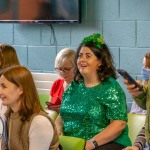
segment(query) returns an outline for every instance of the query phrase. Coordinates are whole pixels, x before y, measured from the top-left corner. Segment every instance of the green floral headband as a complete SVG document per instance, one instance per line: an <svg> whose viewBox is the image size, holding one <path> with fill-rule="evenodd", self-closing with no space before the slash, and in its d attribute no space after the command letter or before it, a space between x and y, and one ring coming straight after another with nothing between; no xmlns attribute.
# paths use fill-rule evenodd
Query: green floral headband
<svg viewBox="0 0 150 150"><path fill-rule="evenodd" d="M81 44L94 43L98 48L102 48L102 46L105 42L103 36L100 34L95 34L91 35L87 37L84 38Z"/></svg>

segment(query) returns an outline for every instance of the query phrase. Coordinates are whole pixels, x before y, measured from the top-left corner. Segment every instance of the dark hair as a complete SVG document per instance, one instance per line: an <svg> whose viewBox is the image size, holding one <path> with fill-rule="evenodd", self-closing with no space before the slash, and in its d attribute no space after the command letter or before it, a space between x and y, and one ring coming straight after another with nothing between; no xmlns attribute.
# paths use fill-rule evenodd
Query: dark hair
<svg viewBox="0 0 150 150"><path fill-rule="evenodd" d="M112 77L116 79L117 78L116 71L116 70L113 64L114 63L110 52L106 44L104 44L103 43L102 48L99 48L94 44L90 42L91 43L81 44L77 50L77 52L75 58L75 76L74 78L76 82L81 81L79 80L83 80L83 77L79 71L77 67L77 60L79 56L80 51L82 47L86 47L90 48L90 49L95 55L100 61L101 59L102 64L99 67L97 71L98 77L99 77L99 81L103 81L107 79L108 77Z"/></svg>

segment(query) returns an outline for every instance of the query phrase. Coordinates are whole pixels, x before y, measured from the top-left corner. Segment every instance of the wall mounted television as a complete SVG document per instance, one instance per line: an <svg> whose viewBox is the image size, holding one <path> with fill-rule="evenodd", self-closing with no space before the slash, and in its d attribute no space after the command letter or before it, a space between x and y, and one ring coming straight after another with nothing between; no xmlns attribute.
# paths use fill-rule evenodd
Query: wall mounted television
<svg viewBox="0 0 150 150"><path fill-rule="evenodd" d="M0 22L9 23L55 23L79 23L81 22L80 5L80 0L0 0Z"/></svg>

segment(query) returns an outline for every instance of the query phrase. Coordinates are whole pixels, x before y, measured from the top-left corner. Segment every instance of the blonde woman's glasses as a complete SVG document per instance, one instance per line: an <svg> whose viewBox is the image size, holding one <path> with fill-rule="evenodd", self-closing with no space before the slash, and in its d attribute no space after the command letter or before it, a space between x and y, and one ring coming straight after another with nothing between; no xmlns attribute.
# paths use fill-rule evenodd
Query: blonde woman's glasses
<svg viewBox="0 0 150 150"><path fill-rule="evenodd" d="M66 73L66 74L70 72L70 71L73 67L69 68L55 68L55 70L59 73L64 72L62 73Z"/></svg>

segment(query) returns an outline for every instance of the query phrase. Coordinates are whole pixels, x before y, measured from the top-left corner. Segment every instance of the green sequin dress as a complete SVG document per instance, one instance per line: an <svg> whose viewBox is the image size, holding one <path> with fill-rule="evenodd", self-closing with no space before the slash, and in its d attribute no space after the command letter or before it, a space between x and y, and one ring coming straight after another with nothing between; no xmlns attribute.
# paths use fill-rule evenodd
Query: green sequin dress
<svg viewBox="0 0 150 150"><path fill-rule="evenodd" d="M92 87L85 87L84 83L82 82L77 83L73 81L68 88L65 93L64 93L60 111L60 114L62 118L63 122L63 131L64 135L68 136L72 136L82 138L86 140L90 139L107 127L109 124L110 120L123 120L127 121L127 110L125 93L124 92L116 80L110 77L107 81L103 82L102 82L96 86ZM127 146L131 145L130 138L129 140L128 133L128 126L126 126L126 127L118 138L115 139L115 141L125 146Z"/></svg>

